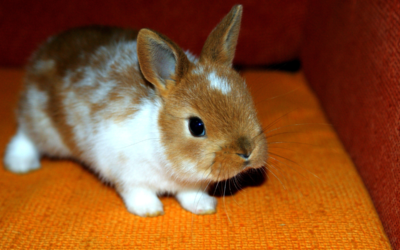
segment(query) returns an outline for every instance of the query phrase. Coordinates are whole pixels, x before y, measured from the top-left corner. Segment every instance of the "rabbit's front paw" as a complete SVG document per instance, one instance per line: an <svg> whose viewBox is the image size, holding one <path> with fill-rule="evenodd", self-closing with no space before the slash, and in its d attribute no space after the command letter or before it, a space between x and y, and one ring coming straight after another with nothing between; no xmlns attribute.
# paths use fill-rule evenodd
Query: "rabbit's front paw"
<svg viewBox="0 0 400 250"><path fill-rule="evenodd" d="M200 191L182 191L184 192L179 192L176 196L176 197L180 203L183 208L195 214L201 215L212 214L216 212L216 208L217 202L216 198L208 195L207 193Z"/></svg>
<svg viewBox="0 0 400 250"><path fill-rule="evenodd" d="M136 188L134 189L128 191L130 192L125 192L121 194L123 198L128 211L139 216L144 217L153 217L165 214L164 213L162 204L155 193L149 190L144 189L140 188Z"/></svg>

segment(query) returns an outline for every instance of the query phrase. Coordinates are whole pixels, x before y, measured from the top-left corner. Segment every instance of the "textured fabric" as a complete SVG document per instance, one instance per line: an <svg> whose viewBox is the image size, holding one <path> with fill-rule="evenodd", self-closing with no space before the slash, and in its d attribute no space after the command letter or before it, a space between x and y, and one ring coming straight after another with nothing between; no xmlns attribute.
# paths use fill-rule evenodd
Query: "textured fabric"
<svg viewBox="0 0 400 250"><path fill-rule="evenodd" d="M26 0L0 1L0 66L23 65L29 56L39 44L46 40L49 36L69 28L85 25L99 24L138 28L151 28L165 34L184 48L199 54L208 34L237 2L232 0L216 1L205 1L195 0L191 1L179 0L154 1L142 0L137 1L127 0L84 0L55 1L51 0L32 1ZM295 58L298 54L306 11L307 0L287 1L273 0L265 1L244 0L240 2L244 8L242 25L235 62L241 64L253 65L280 62Z"/></svg>
<svg viewBox="0 0 400 250"><path fill-rule="evenodd" d="M400 8L399 1L322 1L315 0L310 6L309 15L302 59L306 76L319 97L325 110L354 161L371 195L382 222L394 248L400 250L400 106Z"/></svg>
<svg viewBox="0 0 400 250"><path fill-rule="evenodd" d="M183 210L172 197L161 198L165 208L165 216L153 218L141 218L127 212L121 199L112 188L104 185L91 173L74 162L63 160L42 160L42 169L25 175L16 175L6 171L0 165L0 249L118 249L123 248L136 249L378 249L390 249L389 242L362 181L331 126L326 125L326 121L315 97L308 87L302 73L291 74L248 71L243 74L251 90L269 141L271 157L268 166L271 171L268 179L260 185L250 185L232 196L218 197L218 211L215 215L197 216ZM0 70L0 116L0 151L4 150L6 144L16 129L12 111L17 99L17 91L20 87L22 70ZM235 187L232 183L225 186L228 193ZM254 176L246 181L261 179Z"/></svg>

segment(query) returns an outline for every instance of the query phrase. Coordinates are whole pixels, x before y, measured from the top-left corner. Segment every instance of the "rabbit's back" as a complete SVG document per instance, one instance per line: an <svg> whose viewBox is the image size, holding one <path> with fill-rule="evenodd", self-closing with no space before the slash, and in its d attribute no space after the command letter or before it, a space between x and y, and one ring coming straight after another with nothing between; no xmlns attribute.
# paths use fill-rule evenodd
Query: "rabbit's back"
<svg viewBox="0 0 400 250"><path fill-rule="evenodd" d="M34 53L27 68L33 70L41 66L40 64L43 62L53 61L58 74L62 76L66 74L66 73L90 63L91 57L100 47L108 46L123 41L135 41L138 32L133 30L114 27L98 26L90 26L71 29L51 37Z"/></svg>
<svg viewBox="0 0 400 250"><path fill-rule="evenodd" d="M42 153L61 157L70 156L77 157L85 154L85 148L92 148L93 137L99 130L105 120L120 122L132 116L138 109L139 104L145 99L151 99L154 93L153 89L149 86L140 74L136 49L136 31L118 28L100 27L85 27L64 32L51 38L35 52L28 65L27 70L25 90L22 95L19 108L19 117L20 123Z"/></svg>

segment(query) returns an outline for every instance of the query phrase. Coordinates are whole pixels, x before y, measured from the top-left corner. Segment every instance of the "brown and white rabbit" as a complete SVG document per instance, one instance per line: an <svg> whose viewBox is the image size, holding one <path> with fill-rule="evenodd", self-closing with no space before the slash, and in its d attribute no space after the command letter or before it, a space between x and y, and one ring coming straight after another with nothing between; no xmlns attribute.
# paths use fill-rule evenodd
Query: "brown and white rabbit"
<svg viewBox="0 0 400 250"><path fill-rule="evenodd" d="M231 11L210 34L198 59L183 50L165 36L147 29L137 32L118 28L92 27L71 30L51 38L34 54L27 69L25 89L19 104L18 131L7 147L4 161L7 169L16 173L23 173L40 168L40 156L75 158L89 166L104 180L113 184L123 199L129 211L140 216L154 216L163 214L163 206L157 195L164 193L174 194L184 209L196 214L210 214L216 211L216 199L208 195L206 190L209 183L230 178L249 168L260 168L265 164L267 157L266 139L258 120L252 99L241 76L231 68L240 27L242 6L233 6Z"/></svg>

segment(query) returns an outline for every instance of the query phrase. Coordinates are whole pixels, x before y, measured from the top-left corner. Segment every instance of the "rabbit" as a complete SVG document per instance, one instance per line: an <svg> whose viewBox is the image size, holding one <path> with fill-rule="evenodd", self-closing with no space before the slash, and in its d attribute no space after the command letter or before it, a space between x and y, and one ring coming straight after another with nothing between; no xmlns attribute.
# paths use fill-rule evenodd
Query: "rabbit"
<svg viewBox="0 0 400 250"><path fill-rule="evenodd" d="M137 31L120 28L96 26L73 29L50 38L33 54L27 66L24 89L18 107L18 130L8 145L5 153L4 164L8 170L17 173L25 173L40 168L40 156L75 159L94 171L100 179L113 185L123 200L128 211L139 216L150 217L164 214L163 206L158 196L164 194L172 194L184 209L198 215L216 213L217 199L207 193L209 184L228 179L248 170L263 167L268 157L266 138L260 125L251 95L247 89L245 81L232 67L241 22L242 6L237 4L230 11L209 35L199 57L195 57L189 52L185 52L166 36L148 29Z"/></svg>

